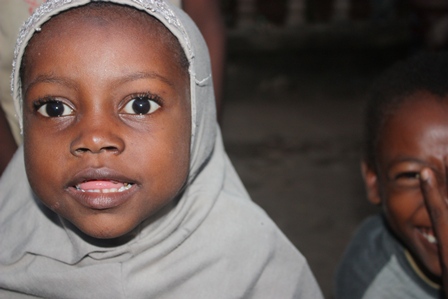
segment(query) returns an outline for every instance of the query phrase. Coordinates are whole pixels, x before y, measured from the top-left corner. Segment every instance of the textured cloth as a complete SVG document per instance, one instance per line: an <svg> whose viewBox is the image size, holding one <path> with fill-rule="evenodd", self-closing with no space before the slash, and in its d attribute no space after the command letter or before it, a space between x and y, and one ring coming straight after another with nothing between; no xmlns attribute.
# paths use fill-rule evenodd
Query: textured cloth
<svg viewBox="0 0 448 299"><path fill-rule="evenodd" d="M389 230L380 214L367 219L358 230L346 251L336 273L335 294L335 299L378 299L382 298L393 299L411 298L420 299L426 299L443 298L441 292L424 281L414 270L406 256L404 247L401 244Z"/></svg>
<svg viewBox="0 0 448 299"><path fill-rule="evenodd" d="M25 0L2 0L0 3L0 103L4 111L14 137L18 144L22 143L19 126L10 92L10 79L13 57L14 47L20 27L23 23L31 14L38 5L44 2L44 0L27 1Z"/></svg>
<svg viewBox="0 0 448 299"><path fill-rule="evenodd" d="M0 298L26 298L27 295L48 298L304 298L317 299L323 297L305 259L261 209L252 202L225 153L216 119L209 58L205 44L198 30L187 16L178 9L160 0L118 0L113 2L131 5L156 17L177 37L190 62L190 88L192 120L190 170L186 187L179 199L139 225L130 241L116 246L102 246L101 241L84 235L65 220L43 206L30 189L26 176L22 148L17 152L0 181ZM90 2L85 0L55 0L40 7L21 30L16 51L13 85L15 103L20 115L21 104L19 68L24 49L33 32L52 16L66 9Z"/></svg>

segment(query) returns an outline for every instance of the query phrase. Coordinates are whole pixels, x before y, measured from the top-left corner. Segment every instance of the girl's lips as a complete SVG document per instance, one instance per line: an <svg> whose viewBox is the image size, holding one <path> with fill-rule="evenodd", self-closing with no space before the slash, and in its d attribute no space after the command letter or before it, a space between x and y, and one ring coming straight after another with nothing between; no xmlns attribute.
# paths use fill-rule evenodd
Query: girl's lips
<svg viewBox="0 0 448 299"><path fill-rule="evenodd" d="M127 202L138 189L138 184L130 179L113 170L105 168L89 168L77 173L71 181L67 185L66 189L70 194L72 198L82 205L90 209L101 210L109 209L117 207Z"/></svg>
<svg viewBox="0 0 448 299"><path fill-rule="evenodd" d="M129 183L127 187L121 187L126 189L122 191L114 191L114 188L110 189L90 189L90 191L82 190L78 190L77 188L73 187L67 189L73 199L83 206L90 209L99 210L103 210L115 208L120 206L128 201L137 190L137 185Z"/></svg>
<svg viewBox="0 0 448 299"><path fill-rule="evenodd" d="M83 192L104 193L109 193L122 192L130 189L132 185L134 184L125 182L125 183L115 181L105 180L90 180L92 181L87 181L80 183L75 186L76 189Z"/></svg>

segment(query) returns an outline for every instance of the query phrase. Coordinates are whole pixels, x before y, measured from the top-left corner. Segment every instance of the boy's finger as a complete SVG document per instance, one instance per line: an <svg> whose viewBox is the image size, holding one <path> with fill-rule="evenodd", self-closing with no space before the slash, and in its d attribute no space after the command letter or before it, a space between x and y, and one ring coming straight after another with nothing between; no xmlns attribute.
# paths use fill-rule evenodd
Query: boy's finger
<svg viewBox="0 0 448 299"><path fill-rule="evenodd" d="M445 225L448 232L448 206L441 192L434 174L430 169L426 168L421 171L420 175L421 179L421 186L426 206L430 214L432 221L437 223L432 223L436 226L441 225ZM438 229L435 227L436 231Z"/></svg>
<svg viewBox="0 0 448 299"><path fill-rule="evenodd" d="M442 270L443 289L448 289L448 237L442 237L444 236L448 236L448 205L445 201L445 199L441 192L434 174L430 169L426 168L420 172L421 183L421 187L426 206L430 215L434 233L437 239L439 251L440 262ZM448 293L445 293L445 298L448 298Z"/></svg>
<svg viewBox="0 0 448 299"><path fill-rule="evenodd" d="M432 170L425 168L420 172L421 182L421 187L426 207L430 215L433 228L436 237L438 241L438 245L441 256L448 264L448 237L440 238L443 236L448 236L448 205L438 185L438 182Z"/></svg>

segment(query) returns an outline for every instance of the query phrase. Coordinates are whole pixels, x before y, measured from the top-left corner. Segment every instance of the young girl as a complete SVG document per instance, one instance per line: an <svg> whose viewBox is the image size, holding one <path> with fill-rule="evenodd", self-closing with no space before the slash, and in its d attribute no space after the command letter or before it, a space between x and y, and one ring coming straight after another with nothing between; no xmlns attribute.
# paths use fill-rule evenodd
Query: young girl
<svg viewBox="0 0 448 299"><path fill-rule="evenodd" d="M421 55L396 65L379 79L371 94L367 110L365 142L365 156L362 167L368 198L373 203L382 206L382 213L366 220L355 235L346 252L337 273L335 297L343 299L358 298L441 298L447 289L448 241L447 171L448 167L448 57L446 53Z"/></svg>
<svg viewBox="0 0 448 299"><path fill-rule="evenodd" d="M16 154L0 182L0 297L97 298L321 298L321 294L305 260L260 208L251 201L225 154L216 120L208 54L200 33L184 13L160 0L118 0L114 1L54 0L44 3L27 22L20 33L16 49L12 82L12 91L24 136L24 145Z"/></svg>

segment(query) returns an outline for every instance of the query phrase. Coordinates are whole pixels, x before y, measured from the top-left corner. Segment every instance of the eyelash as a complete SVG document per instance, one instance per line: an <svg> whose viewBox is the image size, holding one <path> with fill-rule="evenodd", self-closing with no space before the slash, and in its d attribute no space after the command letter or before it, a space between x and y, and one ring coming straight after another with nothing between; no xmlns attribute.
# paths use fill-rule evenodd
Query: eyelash
<svg viewBox="0 0 448 299"><path fill-rule="evenodd" d="M159 105L162 106L163 102L163 100L158 96L149 92L143 92L145 93L141 93L131 94L131 95L127 97L126 103L127 103L131 100L137 98L141 98L146 97L150 100L155 102Z"/></svg>
<svg viewBox="0 0 448 299"><path fill-rule="evenodd" d="M44 98L39 98L39 99L33 102L33 107L35 111L37 111L44 105L50 103L54 103L63 102L52 97L42 97Z"/></svg>

